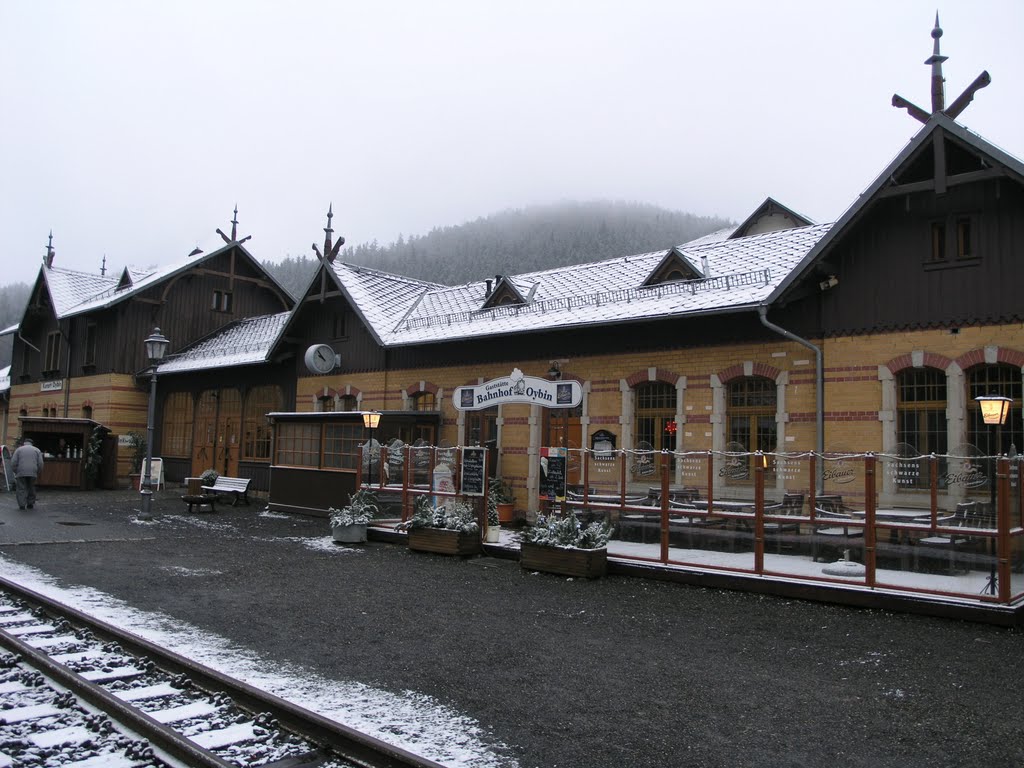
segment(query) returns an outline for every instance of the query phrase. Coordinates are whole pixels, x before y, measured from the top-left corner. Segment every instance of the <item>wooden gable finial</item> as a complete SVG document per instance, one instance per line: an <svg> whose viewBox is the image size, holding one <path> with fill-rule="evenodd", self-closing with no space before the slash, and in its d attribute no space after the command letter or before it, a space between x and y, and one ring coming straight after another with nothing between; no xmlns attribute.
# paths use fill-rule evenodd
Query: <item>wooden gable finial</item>
<svg viewBox="0 0 1024 768"><path fill-rule="evenodd" d="M332 227L333 209L333 204L330 203L327 217L327 227L324 228L325 239L322 253L315 243L312 246L313 250L321 261L332 263L336 258L340 249L345 244L345 238L340 236L336 242L332 243L332 236L334 231Z"/></svg>
<svg viewBox="0 0 1024 768"><path fill-rule="evenodd" d="M910 115L924 124L935 114L942 113L954 120L972 102L975 92L990 84L991 79L987 71L983 71L948 108L945 107L944 80L942 65L948 58L940 53L940 39L943 34L939 21L938 13L936 13L935 24L931 32L933 40L933 53L924 63L931 67L931 113L923 109L897 94L892 96L892 105L898 108L906 109Z"/></svg>
<svg viewBox="0 0 1024 768"><path fill-rule="evenodd" d="M106 256L104 253L101 265L101 276L105 276L106 270Z"/></svg>
<svg viewBox="0 0 1024 768"><path fill-rule="evenodd" d="M219 227L215 230L227 244L241 244L251 239L251 235L245 237L240 240L237 237L237 227L238 223L237 216L238 213L237 202L234 207L231 234L230 239Z"/></svg>
<svg viewBox="0 0 1024 768"><path fill-rule="evenodd" d="M945 107L944 98L944 79L942 71L942 63L949 58L940 54L940 41L943 31L940 26L938 12L936 12L935 23L931 35L934 41L933 46L933 55L924 63L931 66L931 96L932 114L942 111Z"/></svg>
<svg viewBox="0 0 1024 768"><path fill-rule="evenodd" d="M46 249L46 253L44 257L44 263L47 268L52 268L55 252L52 246L53 235L51 230L48 237L48 243Z"/></svg>

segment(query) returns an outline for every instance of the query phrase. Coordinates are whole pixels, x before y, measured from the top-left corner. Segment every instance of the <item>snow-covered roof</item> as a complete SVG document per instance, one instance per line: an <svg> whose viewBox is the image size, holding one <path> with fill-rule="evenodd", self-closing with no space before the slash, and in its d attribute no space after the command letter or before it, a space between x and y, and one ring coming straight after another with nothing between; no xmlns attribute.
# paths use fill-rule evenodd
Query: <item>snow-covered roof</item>
<svg viewBox="0 0 1024 768"><path fill-rule="evenodd" d="M42 271L57 317L64 318L111 306L171 277L217 256L228 248L237 247L252 258L240 243L229 243L219 249L203 255L185 258L164 267L146 269L130 266L116 275L97 275L56 267L43 266ZM288 293L273 276L267 273L266 278L277 286L286 297ZM130 280L121 282L125 272Z"/></svg>
<svg viewBox="0 0 1024 768"><path fill-rule="evenodd" d="M20 323L17 323L0 330L0 336L8 335L17 332L20 327Z"/></svg>
<svg viewBox="0 0 1024 768"><path fill-rule="evenodd" d="M11 369L11 365L8 365L0 369L0 394L9 392L11 384L11 379L10 375Z"/></svg>
<svg viewBox="0 0 1024 768"><path fill-rule="evenodd" d="M727 240L700 239L676 247L676 251L694 265L707 265L707 275L702 279L664 283L650 287L640 287L670 250L638 254L614 259L509 276L509 280L528 301L481 310L488 296L485 281L450 287L410 279L339 262L332 264L337 281L378 340L386 347L449 341L480 336L542 331L558 328L631 321L656 317L736 311L761 304L832 226L823 224Z"/></svg>
<svg viewBox="0 0 1024 768"><path fill-rule="evenodd" d="M158 366L159 375L263 363L267 361L270 351L283 329L291 313L286 311L237 321L168 358Z"/></svg>

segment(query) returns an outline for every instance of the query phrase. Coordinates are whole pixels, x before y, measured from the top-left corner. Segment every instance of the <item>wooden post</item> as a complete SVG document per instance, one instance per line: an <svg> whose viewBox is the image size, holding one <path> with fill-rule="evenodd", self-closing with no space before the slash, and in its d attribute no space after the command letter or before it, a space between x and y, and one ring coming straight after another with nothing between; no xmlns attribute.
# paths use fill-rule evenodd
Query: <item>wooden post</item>
<svg viewBox="0 0 1024 768"><path fill-rule="evenodd" d="M661 496L660 500L661 514L661 549L660 558L662 563L667 563L669 552L669 474L667 462L663 462L661 468Z"/></svg>
<svg viewBox="0 0 1024 768"><path fill-rule="evenodd" d="M865 458L865 526L864 530L865 572L865 584L870 587L875 585L876 572L876 534L875 524L876 502L876 469L877 459L873 453L869 453Z"/></svg>
<svg viewBox="0 0 1024 768"><path fill-rule="evenodd" d="M1009 603L1011 595L1011 551L1009 498L1010 494L1009 471L1009 460L1003 456L998 459L997 466L998 495L996 512L997 536L998 568L998 598L1001 603Z"/></svg>
<svg viewBox="0 0 1024 768"><path fill-rule="evenodd" d="M754 552L755 558L754 569L756 573L763 573L764 567L764 493L765 455L758 450L755 454L755 509Z"/></svg>

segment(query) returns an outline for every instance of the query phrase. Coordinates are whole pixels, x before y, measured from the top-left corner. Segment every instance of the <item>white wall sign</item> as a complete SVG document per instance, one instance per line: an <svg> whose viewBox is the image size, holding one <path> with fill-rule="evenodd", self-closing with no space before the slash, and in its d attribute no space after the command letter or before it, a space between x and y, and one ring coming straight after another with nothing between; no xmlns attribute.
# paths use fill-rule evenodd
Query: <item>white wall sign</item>
<svg viewBox="0 0 1024 768"><path fill-rule="evenodd" d="M63 379L59 380L43 381L40 385L40 391L45 392L60 391L63 387Z"/></svg>
<svg viewBox="0 0 1024 768"><path fill-rule="evenodd" d="M464 411L478 410L501 404L517 403L543 406L549 408L568 408L578 406L582 401L582 388L578 381L551 381L542 378L524 375L517 367L510 376L491 380L478 385L457 387L454 393L453 402L457 410Z"/></svg>

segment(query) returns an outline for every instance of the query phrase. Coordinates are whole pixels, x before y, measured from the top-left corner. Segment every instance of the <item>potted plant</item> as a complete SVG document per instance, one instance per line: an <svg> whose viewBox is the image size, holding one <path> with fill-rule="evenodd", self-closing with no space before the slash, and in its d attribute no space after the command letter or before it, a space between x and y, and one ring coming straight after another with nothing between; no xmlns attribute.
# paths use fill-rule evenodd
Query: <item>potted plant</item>
<svg viewBox="0 0 1024 768"><path fill-rule="evenodd" d="M500 540L500 526L499 515L497 505L493 500L493 494L489 494L487 501L487 525L485 533L485 541L489 543L498 543Z"/></svg>
<svg viewBox="0 0 1024 768"><path fill-rule="evenodd" d="M497 508L498 524L509 524L514 522L514 495L510 484L501 478L494 478L489 481L488 492L488 509L493 503Z"/></svg>
<svg viewBox="0 0 1024 768"><path fill-rule="evenodd" d="M103 436L100 426L94 428L90 437L86 444L84 464L84 469L86 480L86 488L90 490L94 488L99 477L99 473L102 462L102 452Z"/></svg>
<svg viewBox="0 0 1024 768"><path fill-rule="evenodd" d="M430 496L424 495L416 499L413 515L405 526L409 530L407 539L410 550L455 555L472 555L481 552L480 529L473 506L465 501L457 499L449 499L442 505L434 507Z"/></svg>
<svg viewBox="0 0 1024 768"><path fill-rule="evenodd" d="M130 451L129 462L130 460L130 469L129 476L131 487L135 490L141 490L142 465L146 455L146 440L145 436L138 432L133 431L128 433L125 437L126 441L126 446Z"/></svg>
<svg viewBox="0 0 1024 768"><path fill-rule="evenodd" d="M520 564L523 569L590 578L598 577L605 573L607 560L607 544L613 528L608 524L595 521L583 526L573 513L564 516L552 515L539 517L536 524L527 529L522 536Z"/></svg>
<svg viewBox="0 0 1024 768"><path fill-rule="evenodd" d="M367 526L379 511L379 507L376 494L370 488L361 488L350 495L349 504L341 509L329 508L329 519L333 537L335 543L365 543L367 539Z"/></svg>

